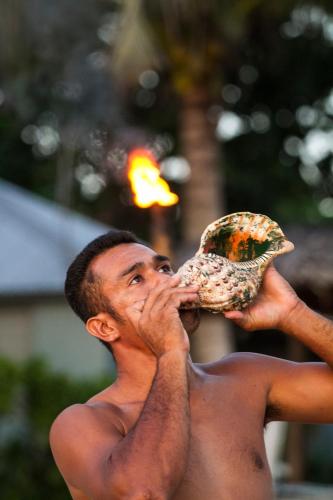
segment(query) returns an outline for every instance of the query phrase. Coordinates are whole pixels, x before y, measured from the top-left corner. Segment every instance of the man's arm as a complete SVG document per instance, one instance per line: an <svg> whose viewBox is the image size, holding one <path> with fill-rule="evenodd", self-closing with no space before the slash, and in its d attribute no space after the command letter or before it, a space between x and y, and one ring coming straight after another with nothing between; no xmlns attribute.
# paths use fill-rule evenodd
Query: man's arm
<svg viewBox="0 0 333 500"><path fill-rule="evenodd" d="M293 337L304 344L322 359L326 363L297 363L264 356L257 359L257 367L260 372L260 365L268 383L268 405L274 408L275 419L282 420L295 420L305 422L333 422L333 323L310 309L299 299L291 287L279 274L272 265L266 272L262 289L256 301L243 312L233 311L224 315L228 318L232 319L243 328L250 331L276 328Z"/></svg>
<svg viewBox="0 0 333 500"><path fill-rule="evenodd" d="M164 499L169 497L178 484L184 472L187 457L188 445L189 425L186 365L186 357L184 353L174 351L161 356L150 392L140 417L132 430L124 437L116 423L116 418L105 428L96 417L93 409L86 405L76 405L68 409L56 419L51 429L50 440L56 462L66 482L85 493L91 499Z"/></svg>
<svg viewBox="0 0 333 500"><path fill-rule="evenodd" d="M279 326L280 330L303 343L329 365L333 371L333 322L315 312L308 307L303 302L299 301L299 302L290 315L282 319Z"/></svg>
<svg viewBox="0 0 333 500"><path fill-rule="evenodd" d="M150 293L138 322L138 333L145 341L156 357L156 372L147 398L140 416L134 427L125 437L116 429L115 422L110 421L106 427L97 420L93 410L84 405L68 410L55 421L51 433L51 445L58 465L66 481L92 499L164 499L171 498L184 474L187 462L190 429L187 370L189 342L178 315L178 307L183 302L197 300L197 295L193 288L183 289L175 288L179 282L178 278L173 279L173 288L165 283Z"/></svg>

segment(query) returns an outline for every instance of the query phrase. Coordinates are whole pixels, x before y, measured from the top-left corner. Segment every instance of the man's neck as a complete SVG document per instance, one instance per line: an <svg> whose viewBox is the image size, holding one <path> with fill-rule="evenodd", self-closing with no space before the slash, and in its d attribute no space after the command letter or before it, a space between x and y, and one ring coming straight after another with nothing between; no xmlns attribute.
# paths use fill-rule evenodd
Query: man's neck
<svg viewBox="0 0 333 500"><path fill-rule="evenodd" d="M128 401L145 401L148 395L155 376L158 365L157 358L152 354L136 350L133 352L128 351L124 352L117 352L115 356L117 371L117 377L112 387L120 396ZM190 383L195 382L198 377L198 371L191 361L190 355L188 355L187 364L187 371Z"/></svg>

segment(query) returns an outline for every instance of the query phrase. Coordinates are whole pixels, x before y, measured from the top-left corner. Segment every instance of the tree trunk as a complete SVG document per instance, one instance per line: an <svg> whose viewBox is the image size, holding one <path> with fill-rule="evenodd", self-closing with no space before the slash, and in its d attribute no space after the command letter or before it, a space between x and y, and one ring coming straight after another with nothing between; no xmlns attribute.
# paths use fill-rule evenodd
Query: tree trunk
<svg viewBox="0 0 333 500"><path fill-rule="evenodd" d="M209 100L207 93L204 89L198 89L183 96L180 118L180 135L182 151L191 166L191 177L186 186L185 196L182 204L184 225L183 232L186 245L197 245L202 232L209 223L222 216L225 210L225 205L222 179L220 166L220 156L219 145L215 136L215 126L208 120Z"/></svg>
<svg viewBox="0 0 333 500"><path fill-rule="evenodd" d="M0 61L3 72L6 72L7 77L13 74L16 76L17 67L21 65L24 60L26 64L27 54L27 45L24 15L24 8L21 0L2 0L1 4L0 27Z"/></svg>
<svg viewBox="0 0 333 500"><path fill-rule="evenodd" d="M224 192L220 166L220 152L219 145L215 136L215 125L208 120L208 112L210 103L208 94L205 88L198 88L182 96L182 104L180 112L180 136L182 152L191 166L191 177L186 185L182 203L184 246L185 253L189 256L193 255L199 244L201 234L208 224L223 216L225 208ZM192 356L195 361L206 362L219 358L232 350L231 335L229 324L221 315L215 315L203 313L199 331L191 338L192 348Z"/></svg>

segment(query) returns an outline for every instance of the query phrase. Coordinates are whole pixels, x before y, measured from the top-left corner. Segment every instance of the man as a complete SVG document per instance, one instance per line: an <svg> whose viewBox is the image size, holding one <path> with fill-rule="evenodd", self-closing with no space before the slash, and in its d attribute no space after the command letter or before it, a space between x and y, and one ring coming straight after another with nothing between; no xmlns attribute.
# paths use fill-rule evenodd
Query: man
<svg viewBox="0 0 333 500"><path fill-rule="evenodd" d="M50 440L56 462L75 500L91 499L264 500L272 499L272 481L266 457L263 436L264 424L272 419L305 422L333 422L333 324L309 309L272 266L266 272L261 292L255 302L244 312L229 312L224 315L248 330L277 328L302 342L323 359L323 363L296 363L253 353L236 353L210 364L193 364L189 356L189 335L198 327L198 310L181 310L182 305L197 300L197 287L179 287L179 278L174 276L167 258L142 245L129 232L117 232L101 236L82 251L69 269L66 282L66 295L75 312L85 321L88 332L112 348L117 367L117 378L115 383L90 399L87 403L73 405L62 412L51 427Z"/></svg>

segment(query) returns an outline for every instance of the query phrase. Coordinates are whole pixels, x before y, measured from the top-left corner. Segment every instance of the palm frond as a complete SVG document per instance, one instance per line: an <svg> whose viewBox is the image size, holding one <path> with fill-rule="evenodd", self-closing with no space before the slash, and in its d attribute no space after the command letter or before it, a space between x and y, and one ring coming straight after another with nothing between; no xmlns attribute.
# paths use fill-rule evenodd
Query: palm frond
<svg viewBox="0 0 333 500"><path fill-rule="evenodd" d="M112 70L116 77L120 79L125 79L129 82L136 81L139 74L146 69L153 67L159 68L159 60L157 52L153 42L149 25L143 13L141 0L124 0L123 3L122 17L119 28L119 33L112 49L112 54L111 58Z"/></svg>

